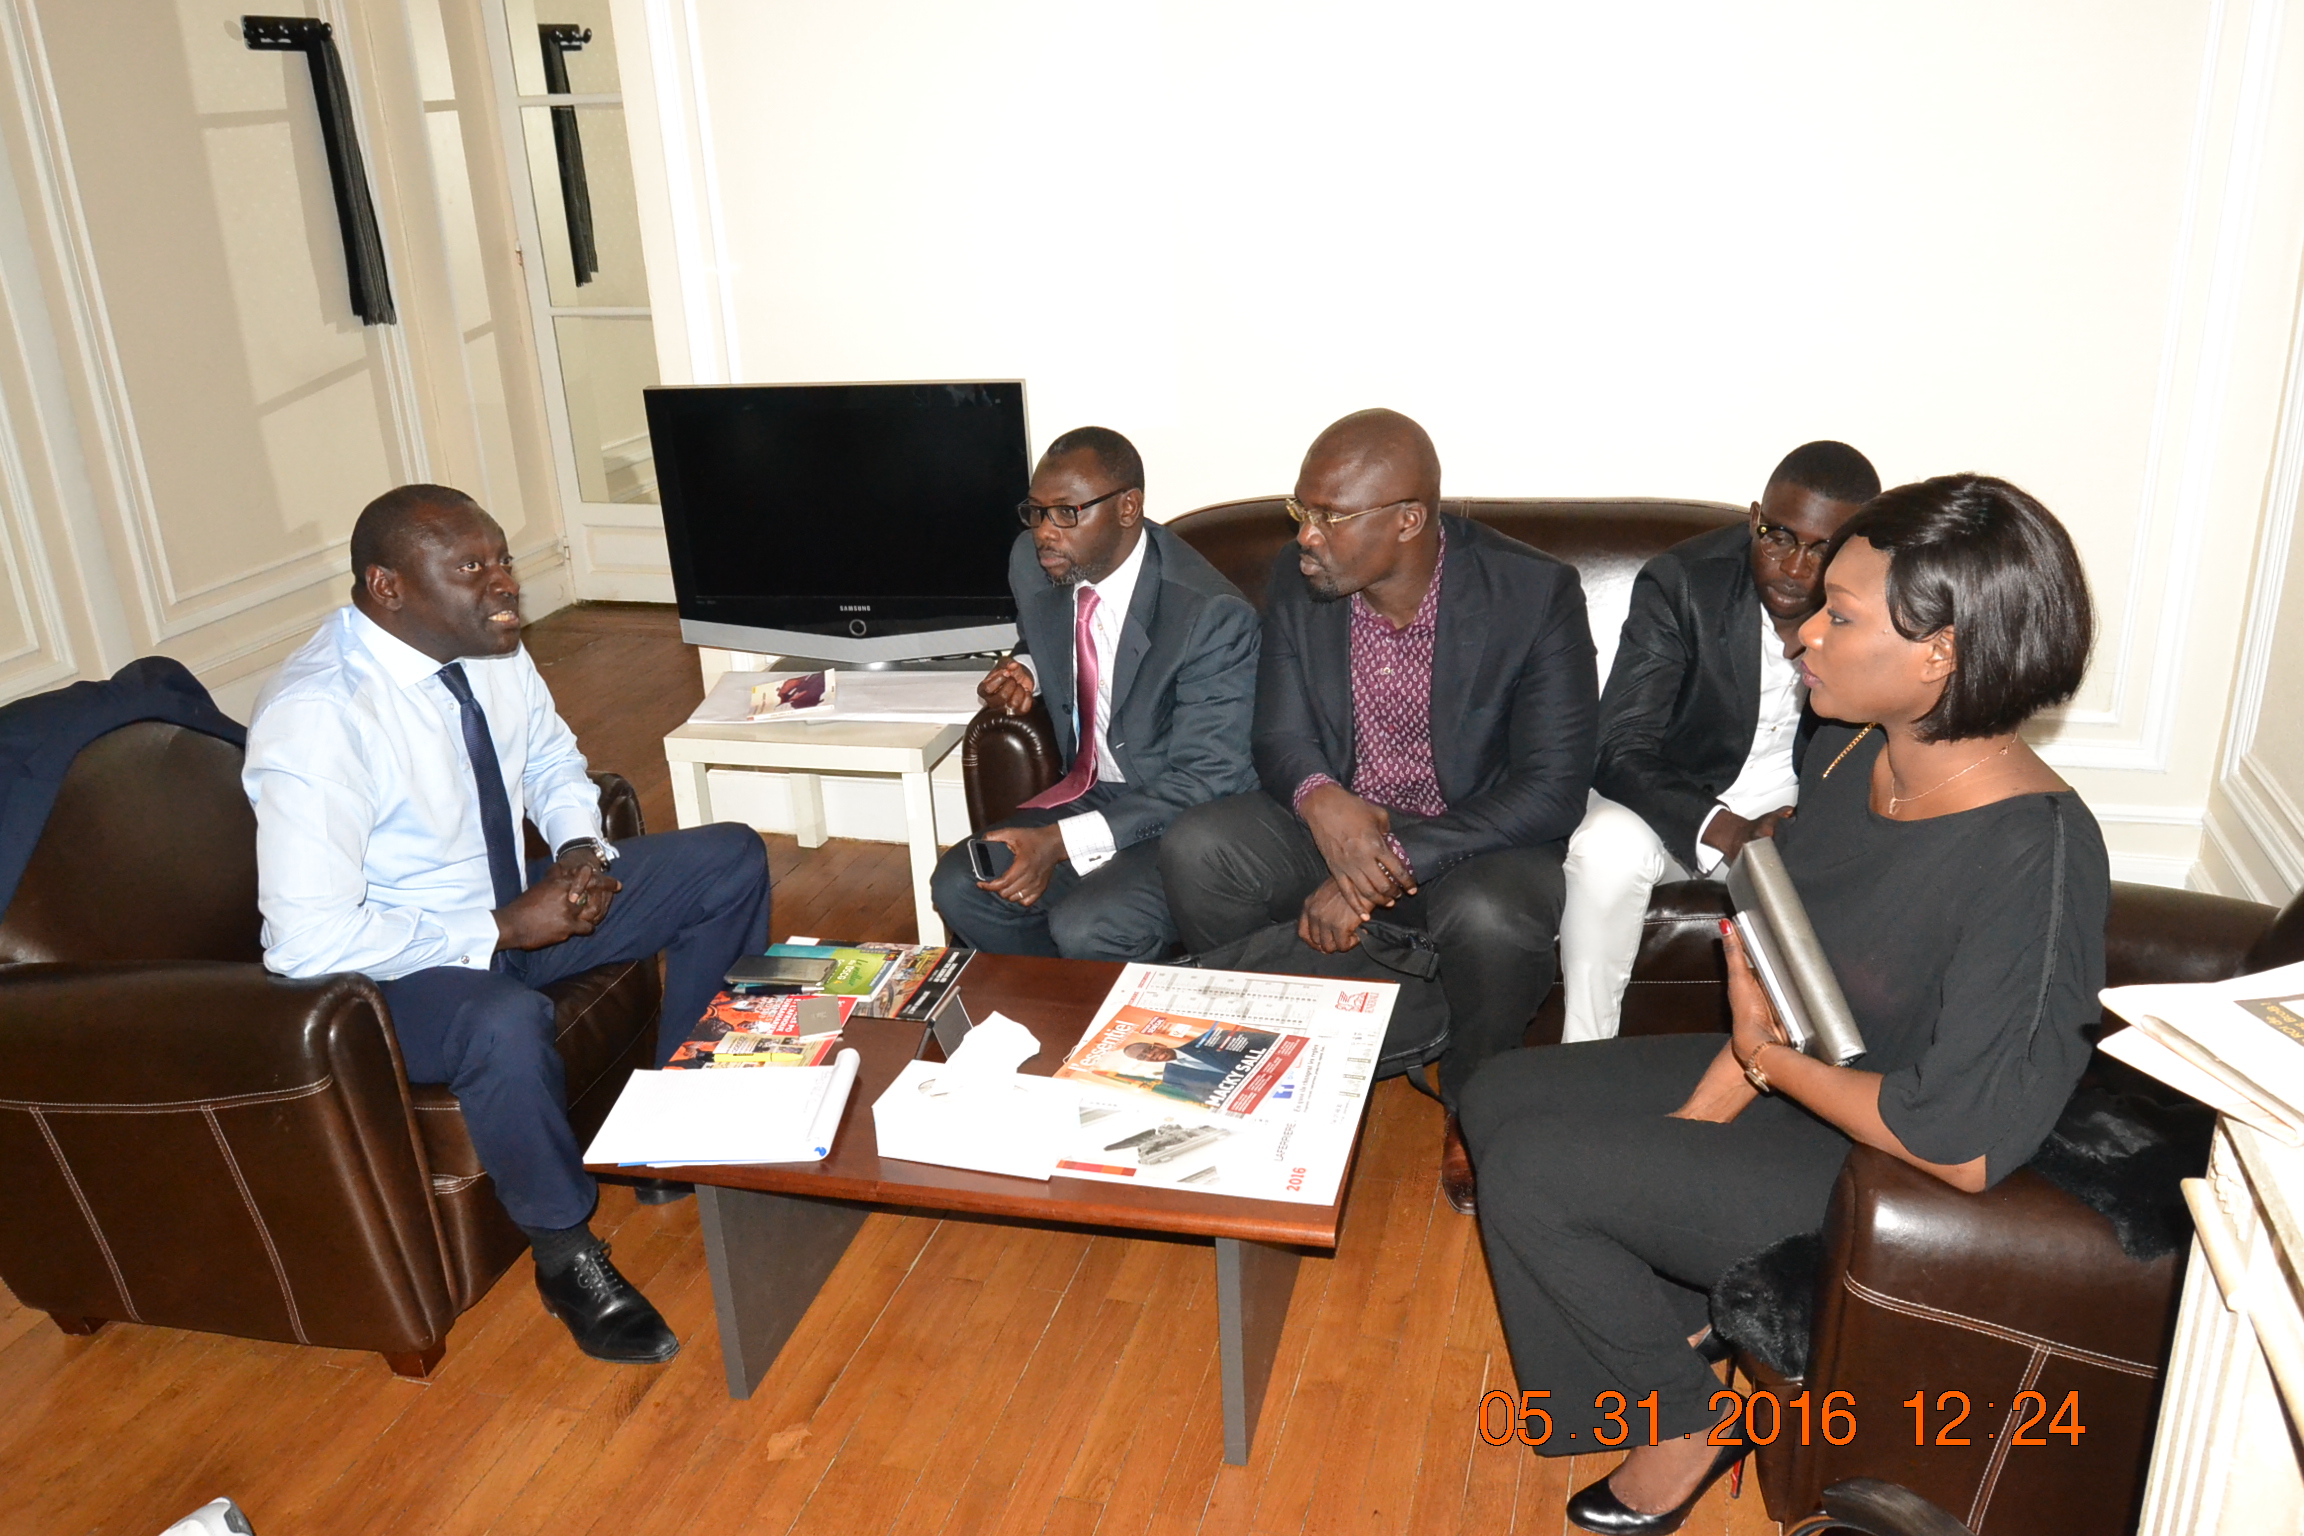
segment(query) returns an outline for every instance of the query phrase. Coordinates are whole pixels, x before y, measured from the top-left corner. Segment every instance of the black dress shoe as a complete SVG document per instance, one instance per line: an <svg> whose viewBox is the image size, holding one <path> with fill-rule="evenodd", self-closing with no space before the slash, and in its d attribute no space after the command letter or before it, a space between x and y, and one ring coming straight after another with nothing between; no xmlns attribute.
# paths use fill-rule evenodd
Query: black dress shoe
<svg viewBox="0 0 2304 1536"><path fill-rule="evenodd" d="M635 1185L635 1203L648 1206L660 1206L673 1204L694 1195L694 1185L688 1182L659 1179L644 1179Z"/></svg>
<svg viewBox="0 0 2304 1536"><path fill-rule="evenodd" d="M1740 1443L1720 1449L1710 1468L1687 1498L1674 1509L1652 1514L1636 1512L1615 1496L1606 1477L1575 1493L1566 1506L1567 1518L1581 1529L1605 1536L1661 1536L1678 1530L1710 1487L1741 1460L1749 1448Z"/></svg>
<svg viewBox="0 0 2304 1536"><path fill-rule="evenodd" d="M1446 1121L1440 1167L1440 1182L1443 1195L1450 1207L1460 1215L1476 1216L1476 1186L1473 1166L1457 1120L1454 1115L1449 1115Z"/></svg>
<svg viewBox="0 0 2304 1536"><path fill-rule="evenodd" d="M552 1275L537 1272L537 1286L546 1311L566 1324L578 1347L590 1357L614 1363L663 1363L678 1354L680 1342L653 1305L610 1263L606 1244L580 1254L570 1266Z"/></svg>

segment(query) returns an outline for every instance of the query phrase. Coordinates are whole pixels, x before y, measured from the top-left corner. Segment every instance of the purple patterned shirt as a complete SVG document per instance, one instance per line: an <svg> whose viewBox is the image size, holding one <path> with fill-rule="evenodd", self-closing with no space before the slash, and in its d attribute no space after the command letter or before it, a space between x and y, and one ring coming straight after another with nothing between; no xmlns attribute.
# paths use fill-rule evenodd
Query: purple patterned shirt
<svg viewBox="0 0 2304 1536"><path fill-rule="evenodd" d="M1350 599L1350 660L1355 721L1356 762L1351 791L1361 799L1419 817L1437 816L1448 810L1434 771L1431 734L1432 672L1446 535L1443 525L1434 577L1411 623L1397 630L1357 592ZM1291 796L1298 811L1311 790L1337 782L1324 773L1308 776ZM1406 854L1393 837L1393 852L1407 866Z"/></svg>

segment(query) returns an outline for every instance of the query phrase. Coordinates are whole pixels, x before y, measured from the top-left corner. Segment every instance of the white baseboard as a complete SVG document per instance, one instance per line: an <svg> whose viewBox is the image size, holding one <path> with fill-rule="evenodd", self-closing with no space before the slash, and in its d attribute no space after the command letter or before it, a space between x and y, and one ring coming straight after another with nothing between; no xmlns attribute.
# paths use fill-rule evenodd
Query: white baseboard
<svg viewBox="0 0 2304 1536"><path fill-rule="evenodd" d="M2113 853L2109 857L2110 873L2113 880L2192 890L2198 860L2179 857Z"/></svg>

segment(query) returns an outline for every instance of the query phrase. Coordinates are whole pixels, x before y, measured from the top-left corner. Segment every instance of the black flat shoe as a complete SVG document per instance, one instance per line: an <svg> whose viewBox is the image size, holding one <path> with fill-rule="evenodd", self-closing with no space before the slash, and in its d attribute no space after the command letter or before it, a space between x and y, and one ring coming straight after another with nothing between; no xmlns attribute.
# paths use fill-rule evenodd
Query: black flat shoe
<svg viewBox="0 0 2304 1536"><path fill-rule="evenodd" d="M1678 1530L1710 1487L1741 1460L1749 1448L1741 1443L1720 1448L1711 1466L1693 1491L1677 1508L1649 1515L1633 1510L1615 1496L1606 1477L1575 1493L1566 1506L1566 1517L1579 1528L1605 1536L1661 1536Z"/></svg>
<svg viewBox="0 0 2304 1536"><path fill-rule="evenodd" d="M680 1342L653 1305L610 1263L606 1244L579 1255L569 1267L549 1277L538 1271L536 1284L546 1311L566 1325L579 1348L588 1356L613 1363L653 1364L668 1361L678 1353Z"/></svg>
<svg viewBox="0 0 2304 1536"><path fill-rule="evenodd" d="M635 1185L635 1203L646 1206L661 1206L673 1204L690 1197L694 1194L694 1185L688 1182L658 1179L644 1179Z"/></svg>

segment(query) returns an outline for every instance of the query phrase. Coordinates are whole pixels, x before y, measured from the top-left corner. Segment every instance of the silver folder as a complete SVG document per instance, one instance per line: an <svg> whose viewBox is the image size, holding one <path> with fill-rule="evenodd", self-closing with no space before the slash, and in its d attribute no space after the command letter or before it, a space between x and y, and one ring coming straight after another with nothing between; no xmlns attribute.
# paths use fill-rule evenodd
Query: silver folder
<svg viewBox="0 0 2304 1536"><path fill-rule="evenodd" d="M1770 837L1750 839L1728 871L1727 884L1738 930L1755 969L1796 1049L1833 1065L1847 1065L1866 1053L1861 1033L1775 845Z"/></svg>

